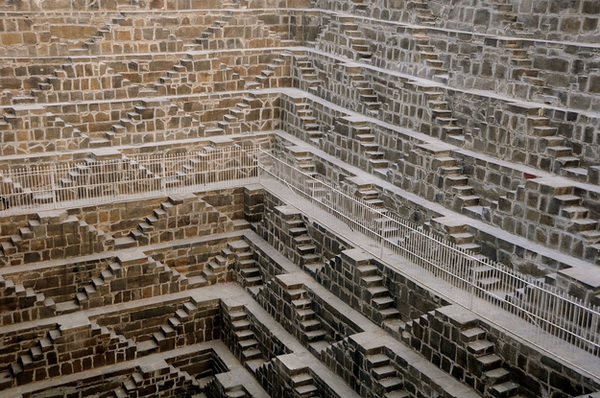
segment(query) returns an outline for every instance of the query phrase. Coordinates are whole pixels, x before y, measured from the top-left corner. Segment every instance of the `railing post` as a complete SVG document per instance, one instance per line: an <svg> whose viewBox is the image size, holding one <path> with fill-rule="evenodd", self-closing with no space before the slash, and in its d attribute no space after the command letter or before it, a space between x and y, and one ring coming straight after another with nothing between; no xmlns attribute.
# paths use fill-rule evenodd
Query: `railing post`
<svg viewBox="0 0 600 398"><path fill-rule="evenodd" d="M52 162L50 171L51 179L50 184L51 182L51 189L53 204L53 208L57 210L57 193L58 195L57 188L55 182L56 164Z"/></svg>

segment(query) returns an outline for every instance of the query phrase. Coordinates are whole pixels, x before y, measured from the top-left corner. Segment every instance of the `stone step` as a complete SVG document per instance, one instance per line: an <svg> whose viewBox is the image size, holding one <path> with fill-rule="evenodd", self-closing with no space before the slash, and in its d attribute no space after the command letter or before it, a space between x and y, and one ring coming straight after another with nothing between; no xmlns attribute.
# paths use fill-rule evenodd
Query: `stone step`
<svg viewBox="0 0 600 398"><path fill-rule="evenodd" d="M519 389L519 385L512 381L505 381L501 383L493 386L489 389L492 396L498 398L507 398L512 396L517 393Z"/></svg>
<svg viewBox="0 0 600 398"><path fill-rule="evenodd" d="M396 377L390 377L380 380L379 379L379 383L383 389L386 393L395 390L401 389L403 386L402 380L400 378Z"/></svg>
<svg viewBox="0 0 600 398"><path fill-rule="evenodd" d="M494 344L490 341L486 340L479 339L479 340L472 341L467 344L467 351L475 355L479 356L493 353L495 348Z"/></svg>
<svg viewBox="0 0 600 398"><path fill-rule="evenodd" d="M324 339L326 337L326 333L323 329L320 329L316 330L312 330L305 333L306 338L309 342L313 342Z"/></svg>
<svg viewBox="0 0 600 398"><path fill-rule="evenodd" d="M499 367L485 372L483 376L484 381L490 384L497 384L507 380L510 376L510 372L503 367Z"/></svg>
<svg viewBox="0 0 600 398"><path fill-rule="evenodd" d="M475 365L476 369L474 369L476 374L482 374L487 371L500 367L502 363L502 358L495 354L488 354L476 358Z"/></svg>
<svg viewBox="0 0 600 398"><path fill-rule="evenodd" d="M394 377L398 374L396 370L393 366L389 365L382 365L384 366L375 367L371 369L371 373L376 380L381 380L387 378Z"/></svg>

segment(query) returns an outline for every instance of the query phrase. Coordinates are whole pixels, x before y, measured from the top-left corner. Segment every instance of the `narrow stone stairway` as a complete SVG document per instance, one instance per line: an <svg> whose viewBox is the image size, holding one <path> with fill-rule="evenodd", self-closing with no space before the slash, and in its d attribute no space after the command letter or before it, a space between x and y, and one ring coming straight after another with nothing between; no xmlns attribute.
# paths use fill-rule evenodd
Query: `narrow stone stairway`
<svg viewBox="0 0 600 398"><path fill-rule="evenodd" d="M306 98L299 97L293 99L294 103L295 112L300 121L300 128L305 132L305 136L301 138L318 146L321 138L323 138L323 133L320 124L314 116L310 104Z"/></svg>
<svg viewBox="0 0 600 398"><path fill-rule="evenodd" d="M426 66L428 71L426 77L441 83L447 84L449 79L449 73L445 66L444 62L439 58L439 52L435 46L431 44L429 33L430 32L426 29L413 28L412 32L416 40L416 45L417 55L416 59Z"/></svg>
<svg viewBox="0 0 600 398"><path fill-rule="evenodd" d="M240 278L239 282L255 297L257 296L264 286L264 281L258 264L254 257L254 252L249 244L242 240L237 240L232 242L228 242L228 249L234 254L235 258L234 264Z"/></svg>
<svg viewBox="0 0 600 398"><path fill-rule="evenodd" d="M301 79L301 89L305 84L305 90L310 93L317 95L318 93L318 88L322 82L319 78L313 64L307 55L294 55L294 63L298 71L298 78Z"/></svg>
<svg viewBox="0 0 600 398"><path fill-rule="evenodd" d="M300 341L311 351L318 356L322 350L329 346L329 337L326 331L322 327L321 323L313 309L313 302L310 298L307 291L302 283L292 283L288 280L284 281L278 279L279 284L283 287L287 300L291 303L292 310L294 313L291 317L292 322L294 319L299 325L300 337Z"/></svg>
<svg viewBox="0 0 600 398"><path fill-rule="evenodd" d="M447 239L451 242L455 243L458 247L469 252L471 254L478 254L481 250L481 246L475 242L475 236L468 231L469 226L463 222L465 221L449 216L442 217L432 218L431 225L434 230L443 234L443 238Z"/></svg>
<svg viewBox="0 0 600 398"><path fill-rule="evenodd" d="M390 358L381 349L379 353L369 352L365 358L367 367L376 384L373 387L373 392L384 398L407 398L411 396L407 391L403 389L403 382L398 372L391 364Z"/></svg>
<svg viewBox="0 0 600 398"><path fill-rule="evenodd" d="M248 315L242 306L238 308L234 307L229 310L227 315L230 320L233 332L237 339L237 345L240 350L240 362L253 373L266 362L265 361L259 347L258 339L252 328L252 324L248 319Z"/></svg>
<svg viewBox="0 0 600 398"><path fill-rule="evenodd" d="M169 317L166 323L160 325L159 330L152 333L152 335L139 342L136 341L138 357L149 355L156 352L171 350L183 344L184 335L183 330L184 324L192 317L194 312L198 309L194 303L187 301L180 305L175 311L173 316Z"/></svg>
<svg viewBox="0 0 600 398"><path fill-rule="evenodd" d="M381 104L376 93L369 82L365 78L364 74L362 72L362 66L355 64L345 64L346 73L349 77L351 86L356 88L359 102L363 105L365 113L370 115L377 114L381 106Z"/></svg>
<svg viewBox="0 0 600 398"><path fill-rule="evenodd" d="M407 2L407 8L415 11L415 22L418 24L428 26L435 26L436 19L431 12L427 0L411 0Z"/></svg>
<svg viewBox="0 0 600 398"><path fill-rule="evenodd" d="M397 320L400 318L400 314L396 307L395 301L390 292L384 285L383 278L377 266L371 265L360 265L356 267L360 280L360 286L365 292L365 300L371 308L370 313L364 314L378 324L382 324L388 321Z"/></svg>
<svg viewBox="0 0 600 398"><path fill-rule="evenodd" d="M354 18L350 17L340 17L340 23L341 33L349 40L350 46L355 55L357 61L370 62L372 55L369 45Z"/></svg>
<svg viewBox="0 0 600 398"><path fill-rule="evenodd" d="M421 88L424 92L426 105L430 110L432 122L439 126L439 130L434 130L435 136L443 141L447 142L454 145L461 146L464 144L465 138L463 129L459 124L457 119L452 116L452 112L446 99L445 93L439 87L425 86Z"/></svg>

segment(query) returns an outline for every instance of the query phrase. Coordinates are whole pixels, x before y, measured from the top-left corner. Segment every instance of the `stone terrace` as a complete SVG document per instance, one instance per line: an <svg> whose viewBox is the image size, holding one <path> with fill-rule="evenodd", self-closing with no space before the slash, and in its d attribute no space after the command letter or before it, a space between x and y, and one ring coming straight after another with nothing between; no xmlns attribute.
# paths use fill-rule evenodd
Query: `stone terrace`
<svg viewBox="0 0 600 398"><path fill-rule="evenodd" d="M497 294L497 301L535 306L534 285L543 284L588 306L600 306L600 27L597 1L435 0L285 0L235 0L231 2L188 0L0 0L0 396L21 397L424 397L600 397L598 320L568 320L592 341L579 349L429 273L415 271L408 261L341 222L251 166L257 162L270 171L274 160L249 150L260 148L318 180L334 186L384 215L397 215L415 226L414 236L391 237L409 247L420 233L429 234L486 265L493 260L535 281L520 287L505 286L484 267L473 271L474 284ZM332 194L310 179L305 190L330 205ZM450 256L444 265L451 267L458 257ZM37 176L24 178L23 169Z"/></svg>

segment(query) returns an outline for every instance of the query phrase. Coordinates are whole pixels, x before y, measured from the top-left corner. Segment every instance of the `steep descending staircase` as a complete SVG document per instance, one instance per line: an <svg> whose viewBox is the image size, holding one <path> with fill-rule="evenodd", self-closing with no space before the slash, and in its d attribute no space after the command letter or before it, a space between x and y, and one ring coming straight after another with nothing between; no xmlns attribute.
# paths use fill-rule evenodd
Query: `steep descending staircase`
<svg viewBox="0 0 600 398"><path fill-rule="evenodd" d="M400 318L400 314L396 307L395 301L388 289L384 286L384 282L379 270L376 265L360 265L355 268L359 278L361 288L364 292L366 303L373 310L365 315L378 324L384 324L390 321L395 321ZM400 325L396 325L395 327L396 331Z"/></svg>
<svg viewBox="0 0 600 398"><path fill-rule="evenodd" d="M167 233L169 222L175 223L179 220L185 219L187 224L188 229L193 227L197 228L199 232L211 226L226 231L233 229L235 225L232 220L208 203L192 194L178 194L169 196L169 200L161 203L160 207L153 210L153 214L148 216L140 223L136 229L130 231L128 235L114 240L116 247L121 249L125 248L162 242L166 239L181 239L184 235L182 228ZM178 206L183 203L188 203L194 210L194 217L184 214L179 214L179 210ZM202 221L201 218L209 219L208 215L214 215L214 222L208 223Z"/></svg>
<svg viewBox="0 0 600 398"><path fill-rule="evenodd" d="M248 315L243 306L231 308L225 313L231 323L231 327L236 339L237 349L239 349L239 360L245 367L253 373L266 362L260 350L258 339L252 327L252 323L248 319Z"/></svg>
<svg viewBox="0 0 600 398"><path fill-rule="evenodd" d="M420 25L431 26L435 26L436 19L429 8L428 1L426 0L411 0L407 2L407 8L415 12L414 18L416 23Z"/></svg>
<svg viewBox="0 0 600 398"><path fill-rule="evenodd" d="M481 246L476 243L474 235L468 232L468 225L465 224L463 220L459 220L449 216L445 217L431 218L431 225L434 231L443 233L443 237L456 244L460 248L467 251L472 254L478 254L481 250Z"/></svg>
<svg viewBox="0 0 600 398"><path fill-rule="evenodd" d="M223 118L223 120L217 122L215 126L207 127L204 131L205 136L210 137L231 134L237 134L249 131L249 127L245 126L243 122L248 114L259 105L259 101L257 101L256 94L249 91L248 93L244 94L241 102L236 103Z"/></svg>
<svg viewBox="0 0 600 398"><path fill-rule="evenodd" d="M275 208L276 213L283 219L283 228L291 238L291 247L293 254L298 259L291 259L314 276L323 266L322 257L318 252L318 249L309 232L301 215L296 209L285 206L279 206Z"/></svg>
<svg viewBox="0 0 600 398"><path fill-rule="evenodd" d="M568 241L572 243L578 242L582 244L584 249L578 244L560 248L576 257L600 263L600 224L598 218L592 218L593 212L585 205L582 197L576 194L575 187L567 181L560 181L553 177L549 178L538 178L528 180L525 185L519 185L515 191L508 191L506 195L499 198L498 211L512 216L515 210L519 210L517 205L527 205L525 194L529 191L541 190L550 197L547 207L544 211L553 219L552 226L557 227L560 234L569 235ZM560 238L554 244L556 248L559 244ZM539 226L545 227L545 224Z"/></svg>
<svg viewBox="0 0 600 398"><path fill-rule="evenodd" d="M431 168L437 177L438 182L437 186L442 189L447 202L454 210L465 212L469 211L475 215L483 213L480 198L475 192L473 187L469 183L469 177L463 173L463 168L460 166L455 158L451 156L451 148L445 145L432 144L427 143L417 145L416 151L422 153L424 157L429 158L431 163Z"/></svg>
<svg viewBox="0 0 600 398"><path fill-rule="evenodd" d="M250 89L269 88L272 86L270 78L277 75L277 70L281 68L285 64L285 60L282 58L273 58L270 63L267 64L265 69L261 70L260 74L253 77L251 81L246 82L245 89Z"/></svg>
<svg viewBox="0 0 600 398"><path fill-rule="evenodd" d="M88 40L83 43L82 47L76 48L69 48L68 52L72 55L85 55L89 54L91 48L106 37L117 26L125 22L125 17L121 14L114 17L103 27L98 30L97 33Z"/></svg>
<svg viewBox="0 0 600 398"><path fill-rule="evenodd" d="M432 129L433 135L442 140L454 145L463 146L465 138L463 128L458 124L458 119L454 118L445 95L441 88L432 86L421 86L420 89L424 92L425 103L429 110L431 116L431 120L437 129Z"/></svg>
<svg viewBox="0 0 600 398"><path fill-rule="evenodd" d="M209 39L213 38L219 31L222 31L223 26L227 25L230 19L233 17L234 13L232 11L228 11L219 17L221 19L215 20L212 25L208 27L206 31L202 32L199 38L195 40L196 46L201 46L201 49L208 49L208 45Z"/></svg>
<svg viewBox="0 0 600 398"><path fill-rule="evenodd" d="M299 126L304 133L302 138L310 142L318 144L323 135L323 131L321 126L317 119L314 115L310 103L306 98L300 97L293 98L295 113L299 120Z"/></svg>
<svg viewBox="0 0 600 398"><path fill-rule="evenodd" d="M165 131L172 130L176 130L178 134L185 132L186 137L198 137L202 127L199 121L176 105L168 101L161 99L144 99L122 118L100 137L94 137L90 139L90 146L97 147L128 144L134 142L153 142L159 140L159 137L155 136L157 132L166 135Z"/></svg>
<svg viewBox="0 0 600 398"><path fill-rule="evenodd" d="M305 89L308 92L312 94L318 94L318 89L321 83L313 64L307 55L294 55L294 64L299 72L298 77L300 80L300 87Z"/></svg>
<svg viewBox="0 0 600 398"><path fill-rule="evenodd" d="M370 114L377 114L381 106L381 104L376 93L369 82L365 78L360 65L352 64L345 64L344 67L350 80L350 85L355 88L357 93L360 104L364 106L365 113Z"/></svg>
<svg viewBox="0 0 600 398"><path fill-rule="evenodd" d="M254 252L251 246L243 240L237 240L232 242L228 242L228 248L233 254L235 258L234 264L239 276L238 280L244 288L250 291L253 296L256 296L264 286L264 281L258 264L254 257Z"/></svg>
<svg viewBox="0 0 600 398"><path fill-rule="evenodd" d="M310 372L308 368L303 369L291 375L291 383L290 387L294 390L298 397L313 397L318 393L318 389Z"/></svg>
<svg viewBox="0 0 600 398"><path fill-rule="evenodd" d="M438 82L446 84L449 79L449 73L444 65L444 61L440 59L438 50L431 42L428 29L423 29L416 28L412 30L416 42L417 58L421 64L427 67L427 72L426 77Z"/></svg>
<svg viewBox="0 0 600 398"><path fill-rule="evenodd" d="M373 174L377 175L386 180L388 172L391 170L390 162L386 158L386 154L382 151L380 146L376 141L376 137L373 133L372 127L367 120L359 118L347 118L351 132L352 138L358 141L361 158L358 166L367 170L371 170Z"/></svg>
<svg viewBox="0 0 600 398"><path fill-rule="evenodd" d="M513 4L508 0L493 0L492 4L500 23L500 27L503 32L513 33L518 32L519 35L523 35L524 24L518 21L518 14L519 13L515 12Z"/></svg>
<svg viewBox="0 0 600 398"><path fill-rule="evenodd" d="M54 70L52 75L37 84L37 88L31 90L30 95L40 102L52 102L84 100L99 100L104 98L95 94L99 91L112 89L116 93L112 95L117 98L122 98L130 96L136 96L138 92L135 87L129 87L132 83L120 74L116 73L113 69L104 62L100 62L91 64L87 63L78 63L71 61L60 66L58 69ZM77 80L77 84L88 88L88 90L73 90L72 88L77 86L71 82Z"/></svg>
<svg viewBox="0 0 600 398"><path fill-rule="evenodd" d="M366 365L369 370L370 376L374 379L375 383L373 391L384 398L407 398L411 396L403 387L403 382L399 373L392 365L389 357L382 350L378 353L374 352L370 353L366 356Z"/></svg>
<svg viewBox="0 0 600 398"><path fill-rule="evenodd" d="M0 260L7 261L13 265L20 263L28 263L46 260L49 256L46 249L37 251L36 247L52 247L44 243L47 239L54 239L45 234L48 225L57 225L60 230L71 231L74 250L81 255L95 253L103 251L114 246L114 239L110 235L78 218L74 215L70 215L62 211L39 212L36 219L28 221L28 225L19 229L19 233L5 240L0 243L3 255Z"/></svg>
<svg viewBox="0 0 600 398"><path fill-rule="evenodd" d="M43 293L36 293L31 287L26 287L20 283L15 283L11 278L0 275L0 325L8 325L22 321L24 319L34 320L55 315L53 300L45 297Z"/></svg>
<svg viewBox="0 0 600 398"><path fill-rule="evenodd" d="M159 330L153 333L150 337L140 341L136 341L138 357L148 355L155 352L159 352L174 349L185 344L184 324L193 316L194 312L198 309L192 301L187 301L182 304L177 306L173 316L169 317L166 323L160 325Z"/></svg>
<svg viewBox="0 0 600 398"><path fill-rule="evenodd" d="M356 61L369 62L371 61L372 54L369 43L360 29L358 24L356 24L354 18L341 17L340 25L343 35L349 39L350 47L354 53Z"/></svg>
<svg viewBox="0 0 600 398"><path fill-rule="evenodd" d="M329 345L330 337L324 329L313 308L313 301L307 291L303 283L293 281L293 275L282 275L274 279L282 289L283 299L290 304L292 313L288 315L290 317L289 321L294 325L298 325L298 337L303 344L308 347L316 356ZM291 276L291 278L286 278L286 276Z"/></svg>
<svg viewBox="0 0 600 398"><path fill-rule="evenodd" d="M527 119L528 127L535 137L538 137L538 152L546 156L534 156L527 162L532 166L556 173L563 173L569 176L585 178L587 174L587 170L579 168L580 162L579 158L573 156L573 149L567 145L568 141L564 138L558 135L558 128L551 125L550 120L546 116L529 115ZM533 112L539 114L540 110L534 109Z"/></svg>

